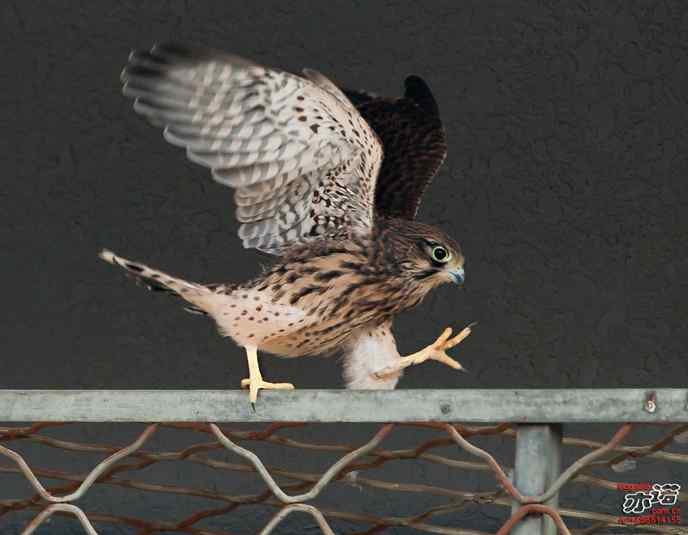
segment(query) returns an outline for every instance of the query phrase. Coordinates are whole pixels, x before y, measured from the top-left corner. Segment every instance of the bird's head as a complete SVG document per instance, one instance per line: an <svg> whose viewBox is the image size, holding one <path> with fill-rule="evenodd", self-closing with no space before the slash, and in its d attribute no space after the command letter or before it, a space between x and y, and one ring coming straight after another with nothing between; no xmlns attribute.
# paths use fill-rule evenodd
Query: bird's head
<svg viewBox="0 0 688 535"><path fill-rule="evenodd" d="M435 287L445 283L453 283L462 286L465 279L464 264L465 260L460 247L457 242L440 229L432 226L414 221L400 220L388 220L384 240L388 258L393 257L400 274L410 284L417 285L428 291Z"/></svg>

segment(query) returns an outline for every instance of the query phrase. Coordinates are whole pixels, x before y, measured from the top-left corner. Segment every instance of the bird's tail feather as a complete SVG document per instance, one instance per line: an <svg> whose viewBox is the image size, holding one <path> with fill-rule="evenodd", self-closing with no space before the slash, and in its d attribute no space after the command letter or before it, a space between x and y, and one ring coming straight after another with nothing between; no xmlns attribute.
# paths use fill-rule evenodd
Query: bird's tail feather
<svg viewBox="0 0 688 535"><path fill-rule="evenodd" d="M205 314L203 305L206 297L212 293L210 289L201 284L189 282L172 276L164 272L149 267L143 264L129 260L104 249L99 254L100 258L112 264L123 268L130 275L151 291L158 291L173 294L192 304L186 310L193 313Z"/></svg>

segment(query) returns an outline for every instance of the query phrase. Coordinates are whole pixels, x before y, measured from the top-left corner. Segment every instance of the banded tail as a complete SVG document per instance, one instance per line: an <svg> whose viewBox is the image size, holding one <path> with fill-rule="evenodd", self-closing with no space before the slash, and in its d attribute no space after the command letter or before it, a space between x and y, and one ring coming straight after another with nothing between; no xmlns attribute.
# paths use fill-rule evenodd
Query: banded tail
<svg viewBox="0 0 688 535"><path fill-rule="evenodd" d="M190 282L172 276L164 272L119 256L108 250L103 249L99 254L100 258L114 265L121 267L148 289L152 291L158 291L173 294L189 302L192 306L184 308L189 312L206 315L207 311L207 306L213 293L211 289L204 285Z"/></svg>

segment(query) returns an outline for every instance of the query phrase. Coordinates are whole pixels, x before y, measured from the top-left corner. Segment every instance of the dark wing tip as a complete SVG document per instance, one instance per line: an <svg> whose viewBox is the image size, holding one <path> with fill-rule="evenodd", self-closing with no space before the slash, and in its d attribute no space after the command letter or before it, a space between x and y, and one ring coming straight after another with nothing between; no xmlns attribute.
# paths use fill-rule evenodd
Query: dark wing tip
<svg viewBox="0 0 688 535"><path fill-rule="evenodd" d="M120 76L121 82L125 84L131 80L141 79L160 78L167 72L176 68L191 65L210 60L216 60L228 63L238 67L247 67L255 65L248 60L217 50L201 46L184 44L172 42L156 43L148 50L131 50L127 62Z"/></svg>
<svg viewBox="0 0 688 535"><path fill-rule="evenodd" d="M405 97L413 101L424 111L434 116L439 117L439 108L435 99L427 83L420 77L416 75L410 75L405 80Z"/></svg>
<svg viewBox="0 0 688 535"><path fill-rule="evenodd" d="M129 55L128 60L128 64L155 64L158 66L171 66L179 64L191 63L218 57L229 57L230 55L208 47L186 44L175 42L157 42L148 50L132 50Z"/></svg>
<svg viewBox="0 0 688 535"><path fill-rule="evenodd" d="M358 107L379 98L377 95L363 90L343 89L343 92L354 106Z"/></svg>

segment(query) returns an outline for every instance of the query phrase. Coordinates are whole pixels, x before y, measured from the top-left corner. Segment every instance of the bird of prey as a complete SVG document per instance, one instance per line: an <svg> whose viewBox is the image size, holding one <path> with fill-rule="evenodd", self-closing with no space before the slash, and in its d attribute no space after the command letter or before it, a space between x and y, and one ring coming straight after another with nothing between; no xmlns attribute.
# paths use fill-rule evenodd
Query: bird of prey
<svg viewBox="0 0 688 535"><path fill-rule="evenodd" d="M133 51L121 76L124 94L134 99L134 110L163 130L166 141L186 149L187 158L211 169L214 180L233 189L240 236L245 246L277 256L274 265L248 283L205 284L186 281L104 250L101 258L123 268L149 288L171 293L187 302L187 310L212 317L222 335L232 338L247 353L249 378L242 381L254 406L260 389L292 389L293 384L265 382L259 369L258 350L287 358L343 352L346 386L359 389L394 389L404 367L433 359L459 370L463 367L445 353L471 333L471 325L452 338L448 327L435 342L410 356L400 357L391 329L395 315L420 303L429 291L444 283L464 283L464 256L458 244L442 230L415 220L422 193L445 159L447 147L437 105L427 84L417 76L407 77L402 98L382 98L364 92L343 90L319 72L307 68L299 75L266 67L221 51L166 43L146 51Z"/></svg>

